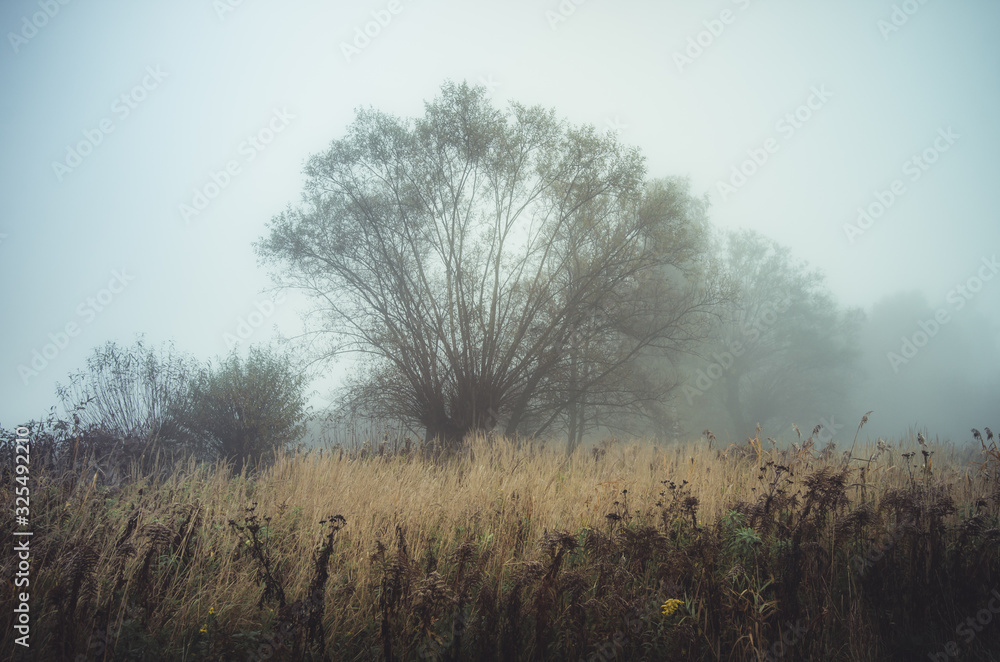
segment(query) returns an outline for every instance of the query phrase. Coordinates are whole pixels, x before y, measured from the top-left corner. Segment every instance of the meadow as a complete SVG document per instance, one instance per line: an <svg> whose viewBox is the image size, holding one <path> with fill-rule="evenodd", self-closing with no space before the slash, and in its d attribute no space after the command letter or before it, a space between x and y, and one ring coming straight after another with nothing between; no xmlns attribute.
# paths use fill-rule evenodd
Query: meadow
<svg viewBox="0 0 1000 662"><path fill-rule="evenodd" d="M185 460L140 467L113 479L81 445L35 450L32 484L32 647L20 659L115 660L847 660L997 659L1000 645L1000 453L988 429L970 447L936 443L917 436L837 447L806 438L784 446L759 435L745 443L723 447L712 437L671 445L610 439L567 456L562 446L490 436L473 437L456 453L408 443L369 443L357 448L285 453L257 471ZM12 614L6 613L3 650L15 650ZM2 558L4 576L13 576L17 560L10 552ZM3 602L13 604L13 584L4 582ZM3 512L6 530L14 529L12 510Z"/></svg>

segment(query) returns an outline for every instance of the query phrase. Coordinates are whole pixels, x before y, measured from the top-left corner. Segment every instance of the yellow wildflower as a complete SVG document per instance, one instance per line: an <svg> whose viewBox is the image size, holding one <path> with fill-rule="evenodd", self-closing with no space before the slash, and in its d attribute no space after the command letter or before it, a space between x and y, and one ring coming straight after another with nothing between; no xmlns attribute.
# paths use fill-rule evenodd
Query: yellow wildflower
<svg viewBox="0 0 1000 662"><path fill-rule="evenodd" d="M669 617L675 613L680 606L684 604L683 600L677 599L668 599L662 606L662 613L665 617Z"/></svg>
<svg viewBox="0 0 1000 662"><path fill-rule="evenodd" d="M202 634L206 634L207 632L208 626L206 622L200 629L200 633Z"/></svg>
<svg viewBox="0 0 1000 662"><path fill-rule="evenodd" d="M209 615L210 615L214 614L215 610L214 611L214 606L209 608Z"/></svg>

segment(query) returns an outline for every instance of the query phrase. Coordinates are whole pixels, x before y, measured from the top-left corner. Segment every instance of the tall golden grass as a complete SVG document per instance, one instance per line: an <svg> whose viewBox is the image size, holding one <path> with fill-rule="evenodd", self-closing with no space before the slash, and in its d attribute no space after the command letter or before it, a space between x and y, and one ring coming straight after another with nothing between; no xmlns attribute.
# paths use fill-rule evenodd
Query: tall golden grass
<svg viewBox="0 0 1000 662"><path fill-rule="evenodd" d="M848 636L832 620L848 623L869 578L847 566L888 531L893 515L851 520L856 539L841 549L834 540L846 514L879 510L892 495L910 494L930 512L929 490L946 495L955 507L924 518L913 532L915 545L935 527L953 527L952 545L971 517L984 518L976 534L995 545L1000 484L1000 456L989 450L918 442L915 434L888 444L858 442L851 459L809 440L784 449L758 435L747 444L713 449L706 440L669 445L611 439L568 456L559 447L488 436L471 437L463 450L446 458L416 451L394 454L375 448L284 453L259 474L187 461L155 479L137 474L117 486L56 475L36 476L33 503L37 533L34 543L35 650L93 659L308 659L419 659L499 659L514 650L483 632L490 618L523 639L524 659L638 655L643 641L650 659L764 659L784 625L772 618L791 609L769 583L784 581L775 569L784 552L758 553L772 536L776 545L794 541L809 477L844 471L843 503L833 503L816 539L830 584L809 589L832 597L824 608L799 607L818 639L800 644L786 659L903 659L912 648L884 641L884 627L856 622L855 641L820 641L822 637ZM321 565L316 559L324 540L332 542L328 578L320 582L321 643L304 641L304 610ZM771 514L776 528L753 525L751 508L767 491L799 497ZM284 607L265 595L264 565L289 597ZM668 619L649 611L668 597L686 604ZM629 607L643 619L632 635L618 622ZM1000 580L996 557L983 559L977 574ZM901 547L888 553L913 562L928 556ZM748 583L740 596L731 574L737 565ZM733 531L752 542L743 552L734 552ZM328 527L332 515L342 515L346 524L334 534ZM741 612L752 595L759 613L752 617ZM728 623L717 620L723 607L739 615ZM954 614L976 595L954 599ZM607 588L608 577L619 577L620 593ZM631 559L633 547L649 543L650 549ZM6 628L4 646L11 651L11 628Z"/></svg>

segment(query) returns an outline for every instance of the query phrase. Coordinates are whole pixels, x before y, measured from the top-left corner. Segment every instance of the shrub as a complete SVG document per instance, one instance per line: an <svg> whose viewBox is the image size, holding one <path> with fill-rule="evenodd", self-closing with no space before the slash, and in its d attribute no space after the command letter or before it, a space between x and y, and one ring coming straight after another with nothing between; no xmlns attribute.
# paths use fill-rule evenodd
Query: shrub
<svg viewBox="0 0 1000 662"><path fill-rule="evenodd" d="M304 393L305 376L292 368L286 357L268 349L253 347L245 360L234 351L214 368L211 363L192 378L187 389L185 400L177 411L176 418L182 421L189 436L202 454L232 460L239 466L247 462L253 463L273 458L274 453L301 438L305 432L307 416Z"/></svg>
<svg viewBox="0 0 1000 662"><path fill-rule="evenodd" d="M130 347L121 346L112 341L94 350L86 363L86 369L70 374L68 385L57 384L57 394L67 412L72 414L76 428L100 434L109 438L140 442L146 454L157 451L183 451L187 441L183 436L180 423L175 417L178 403L185 398L189 381L196 372L197 363L190 357L176 352L171 344L158 351L148 346L141 337Z"/></svg>

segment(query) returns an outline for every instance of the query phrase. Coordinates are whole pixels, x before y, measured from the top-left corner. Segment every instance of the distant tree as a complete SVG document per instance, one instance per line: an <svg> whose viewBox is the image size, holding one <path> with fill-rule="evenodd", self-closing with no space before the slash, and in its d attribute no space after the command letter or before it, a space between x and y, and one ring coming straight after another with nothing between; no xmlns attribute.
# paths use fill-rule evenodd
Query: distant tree
<svg viewBox="0 0 1000 662"><path fill-rule="evenodd" d="M305 375L293 367L286 357L267 349L252 346L244 360L235 351L215 366L210 364L191 379L185 400L176 409L176 418L182 421L187 436L204 456L232 459L238 467L244 463L270 460L276 451L287 447L305 434L307 415L304 391Z"/></svg>
<svg viewBox="0 0 1000 662"><path fill-rule="evenodd" d="M642 157L609 134L601 136L591 127L573 128L557 120L551 111L512 103L506 112L491 107L484 89L448 83L419 119L405 121L374 110L360 111L347 136L307 162L304 204L275 217L257 249L262 259L275 265L278 284L306 290L317 304L310 333L317 359L355 351L361 358L360 369L347 387L342 404L353 412L405 421L454 446L469 432L499 427L505 434L550 432L566 424L578 438L582 410L596 405L616 411L655 397L623 389L643 352L657 346L676 348L697 338L701 319L715 302L716 292L699 288L704 229L698 208L682 182L646 182Z"/></svg>
<svg viewBox="0 0 1000 662"><path fill-rule="evenodd" d="M873 304L861 331L865 379L853 395L857 411L875 410L871 423L864 428L869 435L897 438L925 426L930 434L967 442L972 426L986 425L996 414L1000 391L1000 326L985 313L988 307L962 303L961 299L945 298L933 305L917 290L887 295Z"/></svg>
<svg viewBox="0 0 1000 662"><path fill-rule="evenodd" d="M176 403L184 398L190 376L196 372L197 364L193 359L177 352L168 344L158 351L151 347L141 337L129 348L111 341L94 350L86 362L86 369L70 374L68 384L57 384L57 395L68 415L73 417L79 427L87 429L101 429L117 439L142 439L150 450L181 450L182 438L178 422L174 416Z"/></svg>
<svg viewBox="0 0 1000 662"><path fill-rule="evenodd" d="M858 334L863 316L861 310L841 310L825 286L821 274L793 260L788 249L752 230L728 234L723 260L724 272L736 292L735 300L720 307L720 321L702 353L703 360L691 366L689 379L681 390L682 400L712 412L725 412L737 438L752 434L757 422L771 429L784 429L794 422L809 426L824 421L833 426L833 415L844 411L856 373L859 354Z"/></svg>

